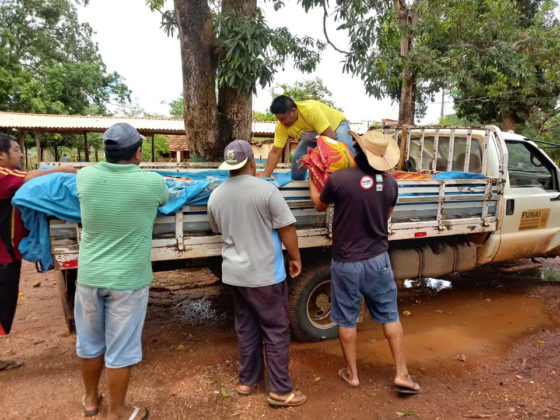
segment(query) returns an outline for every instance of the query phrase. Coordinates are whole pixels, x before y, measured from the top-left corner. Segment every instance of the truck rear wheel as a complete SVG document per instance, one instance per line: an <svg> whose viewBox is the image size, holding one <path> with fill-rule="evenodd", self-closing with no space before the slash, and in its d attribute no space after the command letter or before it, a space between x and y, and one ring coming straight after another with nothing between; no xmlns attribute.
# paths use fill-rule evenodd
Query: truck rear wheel
<svg viewBox="0 0 560 420"><path fill-rule="evenodd" d="M331 284L330 261L323 259L311 264L307 264L300 275L291 281L289 294L290 320L292 334L298 341L318 341L336 338L338 334L338 327L330 320L331 296Z"/></svg>

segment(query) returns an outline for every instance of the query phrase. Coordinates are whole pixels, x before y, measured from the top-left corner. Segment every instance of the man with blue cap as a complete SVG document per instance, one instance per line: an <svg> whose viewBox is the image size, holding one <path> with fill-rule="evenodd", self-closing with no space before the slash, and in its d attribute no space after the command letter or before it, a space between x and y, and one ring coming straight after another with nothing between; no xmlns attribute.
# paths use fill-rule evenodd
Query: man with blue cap
<svg viewBox="0 0 560 420"><path fill-rule="evenodd" d="M80 359L85 391L82 401L84 416L98 415L101 398L98 387L102 368L106 367L109 396L108 418L147 419L150 415L148 409L126 405L125 400L132 366L142 360L141 336L148 302L149 286L153 278L151 263L151 246L152 230L158 207L166 203L168 199L168 191L164 179L154 172L142 171L139 166L142 159L142 142L144 138L133 126L123 122L111 126L103 135L105 154L107 161L81 169L77 176L77 189L81 207L82 233L79 254L79 262L74 311L77 336L76 351Z"/></svg>

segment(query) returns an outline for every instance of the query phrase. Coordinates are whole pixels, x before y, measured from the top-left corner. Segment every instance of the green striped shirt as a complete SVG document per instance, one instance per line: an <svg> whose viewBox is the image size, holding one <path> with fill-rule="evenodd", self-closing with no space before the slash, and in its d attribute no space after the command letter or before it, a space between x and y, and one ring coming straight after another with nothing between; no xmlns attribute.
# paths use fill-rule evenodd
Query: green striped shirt
<svg viewBox="0 0 560 420"><path fill-rule="evenodd" d="M151 250L152 230L158 207L168 200L168 190L164 180L159 174L143 171L136 164L114 164L102 162L97 165L83 168L77 173L77 189L81 207L82 231L79 254L78 283L86 286L122 290L133 290L146 286L152 281Z"/></svg>

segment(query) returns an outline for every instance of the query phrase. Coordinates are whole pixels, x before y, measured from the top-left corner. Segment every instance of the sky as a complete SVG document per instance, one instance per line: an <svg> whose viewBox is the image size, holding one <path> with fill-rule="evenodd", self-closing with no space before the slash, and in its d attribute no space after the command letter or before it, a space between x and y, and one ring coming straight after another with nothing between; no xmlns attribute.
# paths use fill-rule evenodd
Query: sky
<svg viewBox="0 0 560 420"><path fill-rule="evenodd" d="M168 103L177 98L182 91L181 63L179 41L176 37L168 37L160 27L160 14L151 12L143 0L90 0L87 6L78 7L79 21L89 23L95 32L94 41L98 43L99 51L109 71L119 72L132 92L132 102L149 113L168 115L169 111ZM379 121L383 118L398 119L398 103L389 99L377 100L367 95L360 79L342 72L342 56L328 45L315 72L306 75L295 70L289 63L276 74L272 86L265 89L259 89L253 99L253 110L266 112L272 99L272 90L277 84L309 80L318 77L331 92L333 102L342 109L350 122ZM285 26L294 34L307 35L324 40L322 21L323 16L322 9L313 10L307 15L298 4L291 4L275 13L270 2L258 1L259 6L263 7L267 21L272 27ZM427 115L421 123L435 123L439 119L441 104L441 95L437 101L429 106ZM335 23L331 20L327 25L330 39L342 50L346 47L344 36L335 32ZM452 104L446 102L445 113L453 113Z"/></svg>

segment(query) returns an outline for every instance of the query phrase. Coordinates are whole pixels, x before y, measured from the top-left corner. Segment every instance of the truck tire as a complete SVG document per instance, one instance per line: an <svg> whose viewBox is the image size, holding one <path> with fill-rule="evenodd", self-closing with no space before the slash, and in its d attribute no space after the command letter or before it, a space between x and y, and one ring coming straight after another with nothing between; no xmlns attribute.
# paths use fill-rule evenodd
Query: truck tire
<svg viewBox="0 0 560 420"><path fill-rule="evenodd" d="M293 337L300 341L308 342L332 339L338 337L338 327L330 320L331 288L330 260L322 259L310 264L306 264L300 276L290 282L289 297L290 325Z"/></svg>

